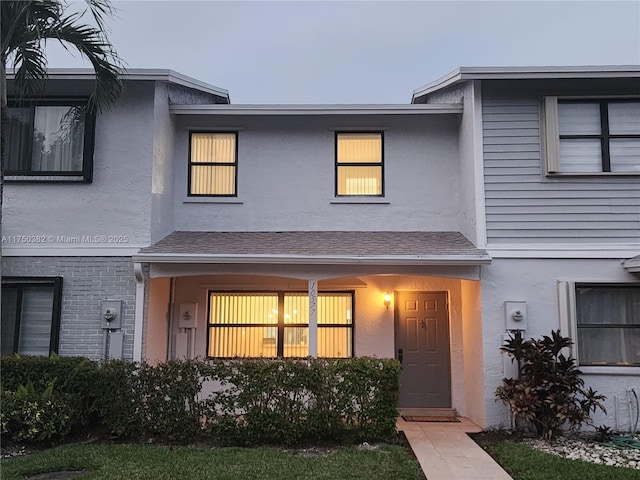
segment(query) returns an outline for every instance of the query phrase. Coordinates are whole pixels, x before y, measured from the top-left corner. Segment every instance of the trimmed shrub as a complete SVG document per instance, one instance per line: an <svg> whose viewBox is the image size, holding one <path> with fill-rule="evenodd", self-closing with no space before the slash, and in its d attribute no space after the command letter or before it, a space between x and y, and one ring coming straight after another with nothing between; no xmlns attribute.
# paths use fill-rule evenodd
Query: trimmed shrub
<svg viewBox="0 0 640 480"><path fill-rule="evenodd" d="M114 436L133 439L158 438L165 441L184 443L202 435L221 445L248 445L269 444L292 445L321 441L346 442L369 440L391 440L395 437L396 405L399 387L400 364L392 359L359 358L347 359L243 359L224 361L173 361L153 366L121 361L112 361L100 364L81 359L57 357L6 357L2 359L3 377L1 430L17 441L35 442L63 438L75 426L92 415L96 420L94 425L104 427ZM217 382L221 389L203 400L201 392L204 380Z"/></svg>
<svg viewBox="0 0 640 480"><path fill-rule="evenodd" d="M214 393L206 402L206 429L210 436L219 443L227 445L283 444L290 445L319 441L333 441L390 440L395 436L396 406L399 387L400 364L395 360L362 358L348 359L295 359L287 360L257 359L213 362L208 371L208 378L220 382L225 389Z"/></svg>
<svg viewBox="0 0 640 480"><path fill-rule="evenodd" d="M47 387L38 391L30 380L26 386L21 385L14 391L2 390L0 394L0 425L2 435L14 442L41 443L63 438L70 432L75 412L70 405L70 395L58 392L54 393L54 381L50 382Z"/></svg>
<svg viewBox="0 0 640 480"><path fill-rule="evenodd" d="M198 362L172 361L154 366L120 361L113 361L105 364L101 372L101 381L96 390L96 407L102 422L113 435L134 438L160 437L165 440L179 442L191 439L201 431L201 402L198 397L202 383L202 365Z"/></svg>
<svg viewBox="0 0 640 480"><path fill-rule="evenodd" d="M16 392L22 387L26 388L30 385L29 390L35 395L46 391L53 385L53 397L51 401L55 403L58 398L64 397L69 417L70 429L77 429L89 427L94 423L92 389L98 373L99 364L82 357L61 357L54 354L49 357L12 355L0 357L0 369L2 373L2 392L10 398L12 392Z"/></svg>
<svg viewBox="0 0 640 480"><path fill-rule="evenodd" d="M516 427L533 426L538 436L551 440L561 432L563 427L577 428L583 423L591 421L590 414L598 409L605 410L601 402L606 397L589 388L585 388L574 358L565 356L560 352L573 344L570 338L561 336L559 331L553 331L550 336L545 336L541 339L523 340L520 331L510 338L501 349L515 360L518 366L518 378L505 378L502 385L496 389L496 398L509 406L516 421Z"/></svg>

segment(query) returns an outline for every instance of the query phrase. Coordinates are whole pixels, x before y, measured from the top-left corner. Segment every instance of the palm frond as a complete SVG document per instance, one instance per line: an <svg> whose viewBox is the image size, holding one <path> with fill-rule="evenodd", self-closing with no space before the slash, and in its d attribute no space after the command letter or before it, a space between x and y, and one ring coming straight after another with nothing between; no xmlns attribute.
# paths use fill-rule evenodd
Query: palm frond
<svg viewBox="0 0 640 480"><path fill-rule="evenodd" d="M47 75L46 70L47 64L44 49L47 40L57 40L69 51L75 50L92 63L96 76L96 82L94 91L89 100L89 109L101 111L113 104L122 92L123 87L119 77L124 68L121 60L107 38L105 19L115 15L116 9L111 6L109 0L85 0L88 6L86 10L64 15L64 9L67 4L62 0L0 0L1 11L2 59L5 63L9 58L15 70L16 95L21 96L35 93ZM83 24L82 19L88 9L98 27Z"/></svg>

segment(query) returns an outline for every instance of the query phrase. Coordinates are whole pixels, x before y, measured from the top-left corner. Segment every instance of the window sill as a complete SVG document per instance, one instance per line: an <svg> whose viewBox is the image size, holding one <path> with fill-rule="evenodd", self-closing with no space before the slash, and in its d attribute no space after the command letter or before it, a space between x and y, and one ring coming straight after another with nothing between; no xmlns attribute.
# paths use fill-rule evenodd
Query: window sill
<svg viewBox="0 0 640 480"><path fill-rule="evenodd" d="M237 197L188 197L183 200L184 205L185 204L241 204L245 203L239 198Z"/></svg>
<svg viewBox="0 0 640 480"><path fill-rule="evenodd" d="M64 183L90 183L83 175L5 175L4 180L5 182L16 183L53 183L57 182Z"/></svg>
<svg viewBox="0 0 640 480"><path fill-rule="evenodd" d="M620 376L629 375L640 376L640 366L617 366L611 365L593 366L578 366L579 370L586 375L622 375Z"/></svg>
<svg viewBox="0 0 640 480"><path fill-rule="evenodd" d="M334 197L329 200L330 204L372 204L389 205L391 202L387 199L380 197L361 197L356 196L352 197Z"/></svg>
<svg viewBox="0 0 640 480"><path fill-rule="evenodd" d="M550 172L546 173L546 178L579 178L583 177L587 178L600 177L630 177L640 176L640 171L638 172Z"/></svg>

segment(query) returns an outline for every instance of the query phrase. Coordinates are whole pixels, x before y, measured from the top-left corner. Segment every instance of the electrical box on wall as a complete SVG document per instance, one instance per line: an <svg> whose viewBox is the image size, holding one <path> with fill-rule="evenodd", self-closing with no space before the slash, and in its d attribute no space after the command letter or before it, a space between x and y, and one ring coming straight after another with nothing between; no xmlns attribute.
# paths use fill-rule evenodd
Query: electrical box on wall
<svg viewBox="0 0 640 480"><path fill-rule="evenodd" d="M178 328L188 328L186 329L196 328L197 324L197 303L183 303L179 305Z"/></svg>
<svg viewBox="0 0 640 480"><path fill-rule="evenodd" d="M514 330L526 330L527 326L527 307L526 302L522 301L504 301L505 313L505 328L507 331Z"/></svg>
<svg viewBox="0 0 640 480"><path fill-rule="evenodd" d="M105 300L101 302L101 327L104 329L120 329L122 322L122 300Z"/></svg>

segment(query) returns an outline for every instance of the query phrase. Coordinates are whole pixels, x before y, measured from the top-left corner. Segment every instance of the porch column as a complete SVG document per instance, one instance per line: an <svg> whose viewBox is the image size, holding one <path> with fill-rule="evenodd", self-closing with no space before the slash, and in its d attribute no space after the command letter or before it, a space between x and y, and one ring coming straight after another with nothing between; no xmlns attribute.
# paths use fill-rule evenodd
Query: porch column
<svg viewBox="0 0 640 480"><path fill-rule="evenodd" d="M309 356L316 358L318 354L317 324L317 279L309 279L308 284L309 310Z"/></svg>
<svg viewBox="0 0 640 480"><path fill-rule="evenodd" d="M135 302L134 325L133 352L133 361L138 362L142 361L143 330L144 310L144 295L145 291L144 280L141 263L136 262L134 265L134 273L136 281L136 295Z"/></svg>

